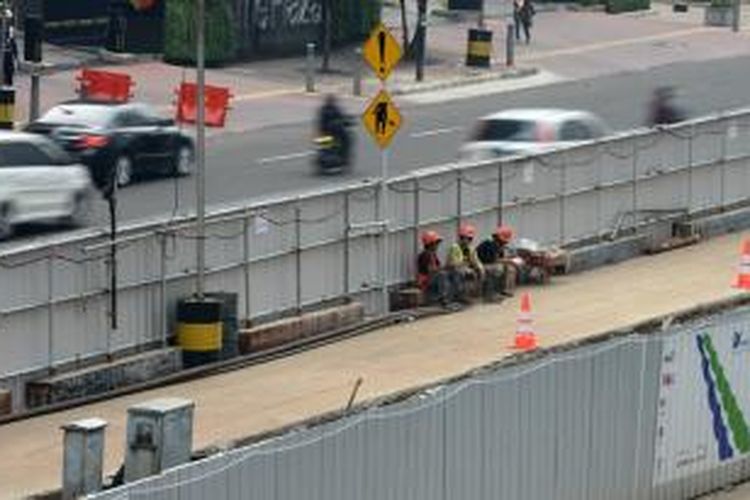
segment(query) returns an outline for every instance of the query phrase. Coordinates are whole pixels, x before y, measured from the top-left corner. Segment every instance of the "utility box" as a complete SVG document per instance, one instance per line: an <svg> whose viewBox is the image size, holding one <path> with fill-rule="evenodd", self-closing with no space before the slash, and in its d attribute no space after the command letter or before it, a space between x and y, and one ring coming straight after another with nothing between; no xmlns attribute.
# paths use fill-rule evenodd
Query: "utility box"
<svg viewBox="0 0 750 500"><path fill-rule="evenodd" d="M128 414L124 480L128 482L160 473L165 470L188 462L191 456L192 444L194 403L190 400L174 398L164 398L150 401L128 408Z"/></svg>
<svg viewBox="0 0 750 500"><path fill-rule="evenodd" d="M103 457L105 430L107 423L103 420L96 418L92 418L74 422L63 426L64 433L63 482L63 500L72 500L82 496L100 491L102 486Z"/></svg>

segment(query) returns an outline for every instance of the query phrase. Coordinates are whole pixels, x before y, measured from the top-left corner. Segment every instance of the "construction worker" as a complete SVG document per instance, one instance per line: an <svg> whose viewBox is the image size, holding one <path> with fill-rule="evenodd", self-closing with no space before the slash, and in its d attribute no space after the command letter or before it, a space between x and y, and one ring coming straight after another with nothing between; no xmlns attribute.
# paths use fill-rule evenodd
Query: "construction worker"
<svg viewBox="0 0 750 500"><path fill-rule="evenodd" d="M462 224L459 229L458 234L458 241L452 245L448 252L447 269L452 275L455 282L461 283L462 291L460 299L464 303L466 300L466 289L470 283L476 286L481 286L485 277L485 272L484 267L477 255L476 250L472 244L476 234L476 228L469 224Z"/></svg>
<svg viewBox="0 0 750 500"><path fill-rule="evenodd" d="M522 260L515 256L509 246L513 238L513 229L509 226L498 226L490 238L481 243L477 249L477 254L487 273L484 290L485 297L493 298L498 294L510 297L513 293Z"/></svg>
<svg viewBox="0 0 750 500"><path fill-rule="evenodd" d="M417 284L424 294L428 304L438 302L445 307L450 303L452 296L453 289L449 275L442 267L437 251L442 239L436 231L425 231L421 237L423 248L418 257L417 268Z"/></svg>

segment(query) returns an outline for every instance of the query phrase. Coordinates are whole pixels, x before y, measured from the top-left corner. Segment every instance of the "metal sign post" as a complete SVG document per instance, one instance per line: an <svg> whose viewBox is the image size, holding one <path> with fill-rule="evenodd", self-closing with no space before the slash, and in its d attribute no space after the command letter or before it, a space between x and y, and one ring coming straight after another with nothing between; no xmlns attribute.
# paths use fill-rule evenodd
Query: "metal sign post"
<svg viewBox="0 0 750 500"><path fill-rule="evenodd" d="M197 271L196 294L199 300L204 298L205 263L205 35L205 0L197 0L197 49L196 56L197 78L196 151L196 196L197 218L196 225L196 261Z"/></svg>
<svg viewBox="0 0 750 500"><path fill-rule="evenodd" d="M381 23L373 31L365 43L362 51L364 59L371 67L381 81L381 90L369 104L362 116L362 121L366 129L381 149L380 201L378 217L381 225L381 239L382 243L381 260L381 270L383 279L382 290L383 311L387 313L389 309L388 278L389 267L388 228L388 146L400 127L402 120L400 113L386 90L385 82L400 59L402 54L397 41Z"/></svg>

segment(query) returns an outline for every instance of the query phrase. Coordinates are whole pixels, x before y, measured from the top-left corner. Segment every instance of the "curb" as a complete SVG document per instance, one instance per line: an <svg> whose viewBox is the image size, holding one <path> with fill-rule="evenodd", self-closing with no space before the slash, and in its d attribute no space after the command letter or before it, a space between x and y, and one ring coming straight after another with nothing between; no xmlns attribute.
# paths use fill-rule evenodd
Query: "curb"
<svg viewBox="0 0 750 500"><path fill-rule="evenodd" d="M497 72L493 72L482 75L463 77L431 83L427 83L399 86L395 86L391 91L391 95L407 95L466 86L501 80L522 78L532 76L537 74L539 70L535 67L529 68L519 68Z"/></svg>
<svg viewBox="0 0 750 500"><path fill-rule="evenodd" d="M150 62L160 60L159 55L148 54L116 53L101 48L97 53L87 53L82 57L63 62L53 63L44 62L38 63L23 61L19 61L19 72L30 74L36 66L40 69L41 74L48 74L79 69L85 67L92 67L112 65L121 66L144 62Z"/></svg>

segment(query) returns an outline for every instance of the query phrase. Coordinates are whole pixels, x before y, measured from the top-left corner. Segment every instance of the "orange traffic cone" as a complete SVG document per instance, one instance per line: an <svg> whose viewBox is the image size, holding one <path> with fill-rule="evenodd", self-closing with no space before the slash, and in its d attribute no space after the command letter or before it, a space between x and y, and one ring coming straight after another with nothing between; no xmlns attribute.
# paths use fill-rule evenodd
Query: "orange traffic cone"
<svg viewBox="0 0 750 500"><path fill-rule="evenodd" d="M741 289L750 290L750 238L746 238L743 242L737 278L734 286Z"/></svg>
<svg viewBox="0 0 750 500"><path fill-rule="evenodd" d="M529 293L525 292L521 298L521 303L520 312L517 321L517 325L514 346L517 349L528 351L536 349L538 347L531 314L531 299Z"/></svg>

